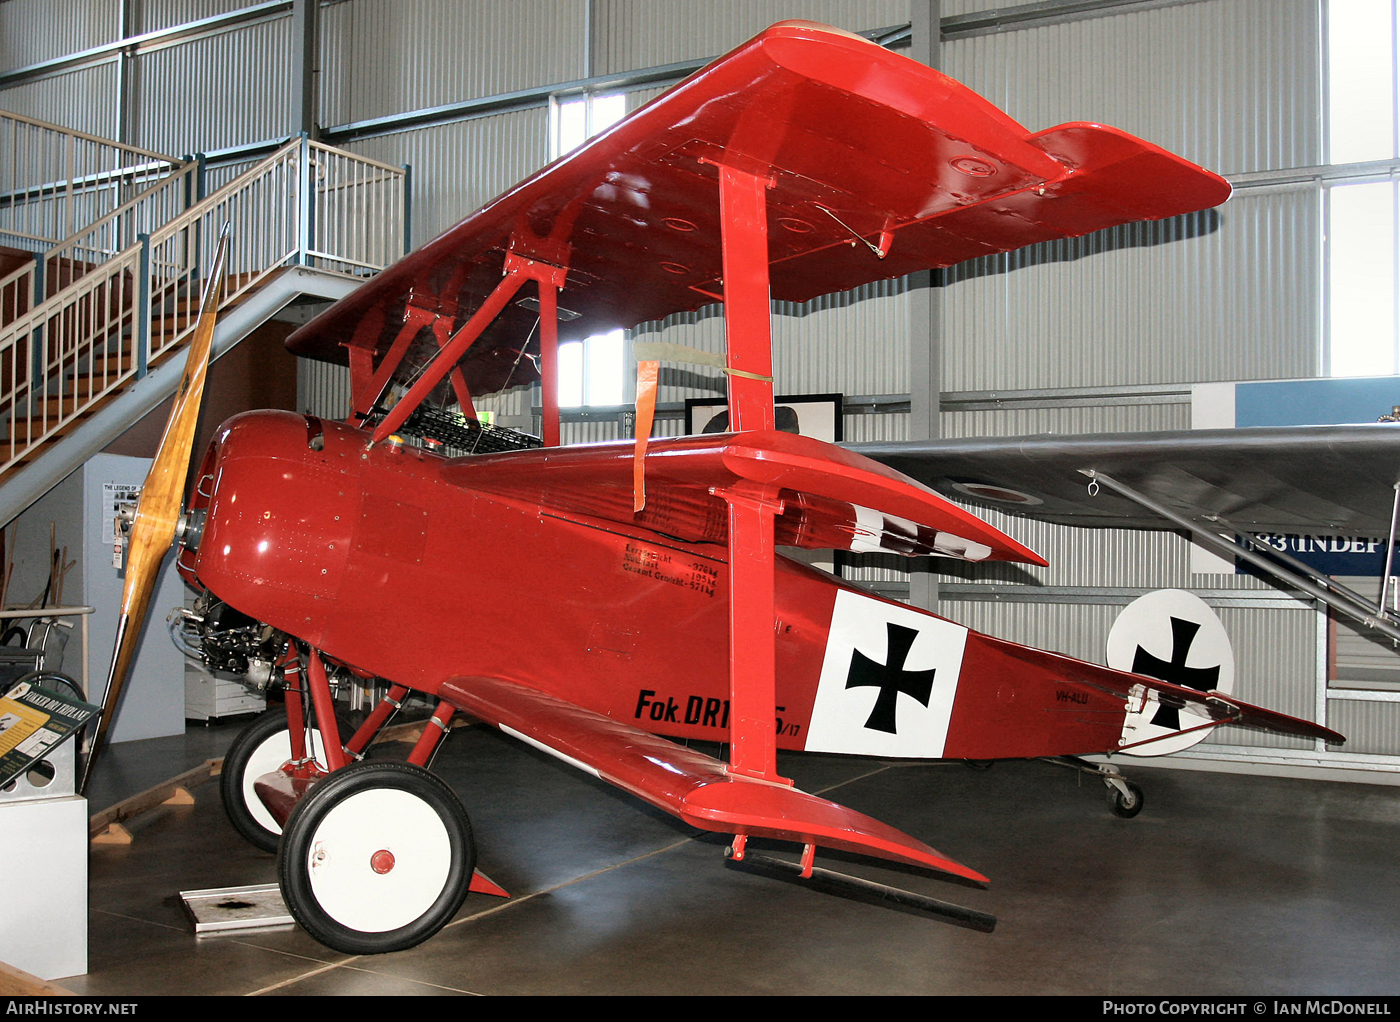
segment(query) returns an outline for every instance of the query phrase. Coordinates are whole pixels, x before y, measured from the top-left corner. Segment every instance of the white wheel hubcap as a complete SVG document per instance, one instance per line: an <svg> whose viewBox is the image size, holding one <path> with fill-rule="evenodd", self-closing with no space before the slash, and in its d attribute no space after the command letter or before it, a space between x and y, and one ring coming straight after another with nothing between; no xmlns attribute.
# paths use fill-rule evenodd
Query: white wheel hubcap
<svg viewBox="0 0 1400 1022"><path fill-rule="evenodd" d="M431 908L447 885L453 849L447 829L435 810L419 797L401 790L378 788L350 795L327 813L313 834L306 865L313 895L320 908L339 924L362 932L385 932L410 924ZM379 871L387 863L393 864L385 871Z"/></svg>

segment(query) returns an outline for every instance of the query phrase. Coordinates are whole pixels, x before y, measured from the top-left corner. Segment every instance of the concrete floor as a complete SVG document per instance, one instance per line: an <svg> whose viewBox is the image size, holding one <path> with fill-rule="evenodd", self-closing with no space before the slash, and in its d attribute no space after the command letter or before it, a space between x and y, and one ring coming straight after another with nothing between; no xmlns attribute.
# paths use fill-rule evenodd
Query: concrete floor
<svg viewBox="0 0 1400 1022"><path fill-rule="evenodd" d="M162 808L135 821L133 845L92 848L89 974L57 981L74 992L102 995L161 994L1393 994L1400 992L1400 788L1152 769L1135 773L1146 792L1146 810L1132 821L1110 815L1099 782L1077 787L1074 773L1040 762L1003 762L984 772L958 764L904 765L829 756L784 756L779 764L803 789L833 798L913 834L993 878L990 890L967 889L868 862L819 855L817 863L997 914L996 932L985 934L738 870L723 860L724 838L703 833L480 725L454 732L435 765L471 813L480 869L514 895L509 901L472 894L450 926L417 949L358 958L328 951L298 928L196 938L177 896L180 890L275 882L276 860L244 843L223 818L216 783L197 788L194 807ZM93 809L221 753L238 727L193 728L188 736L115 746L93 782Z"/></svg>

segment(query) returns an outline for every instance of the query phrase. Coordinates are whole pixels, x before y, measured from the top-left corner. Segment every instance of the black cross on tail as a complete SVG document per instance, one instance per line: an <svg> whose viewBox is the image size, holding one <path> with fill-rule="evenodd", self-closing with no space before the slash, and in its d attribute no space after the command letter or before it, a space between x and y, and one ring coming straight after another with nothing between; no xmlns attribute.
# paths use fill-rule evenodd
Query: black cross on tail
<svg viewBox="0 0 1400 1022"><path fill-rule="evenodd" d="M1220 667L1204 668L1192 668L1185 666L1191 644L1200 627L1199 623L1171 617L1172 648L1170 661L1163 661L1138 645L1132 668L1133 672L1204 692L1214 689L1218 683ZM1178 708L1161 705L1150 723L1173 730L1181 730Z"/></svg>
<svg viewBox="0 0 1400 1022"><path fill-rule="evenodd" d="M919 632L915 629L887 622L888 650L887 665L875 662L857 650L853 652L845 688L878 686L880 693L864 727L896 735L896 717L897 695L901 693L911 696L927 707L930 700L935 670L904 671L904 662Z"/></svg>

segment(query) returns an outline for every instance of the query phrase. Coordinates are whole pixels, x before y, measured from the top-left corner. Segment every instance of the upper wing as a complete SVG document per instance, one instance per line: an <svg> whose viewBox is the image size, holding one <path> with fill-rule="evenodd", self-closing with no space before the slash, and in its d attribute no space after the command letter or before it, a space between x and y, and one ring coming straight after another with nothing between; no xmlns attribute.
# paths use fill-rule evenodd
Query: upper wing
<svg viewBox="0 0 1400 1022"><path fill-rule="evenodd" d="M810 438L781 432L751 431L655 440L644 457L648 498L644 511L633 513L634 444L630 441L465 457L451 461L442 469L445 481L481 492L642 527L692 542L726 543L728 535L727 503L714 491L754 484L777 487L785 510L774 521L777 544L822 549L884 550L909 555L936 554L972 560L1008 560L1044 565L1044 559L974 515L894 471L838 447Z"/></svg>
<svg viewBox="0 0 1400 1022"><path fill-rule="evenodd" d="M786 22L774 26L490 203L293 334L287 344L297 354L344 364L347 345L383 356L401 329L409 305L449 318L457 330L501 278L506 251L569 269L561 301L561 337L579 337L659 318L721 300L723 293L716 160L751 169L773 181L767 195L772 298L796 302L877 280L1142 219L1157 219L1218 205L1231 191L1225 180L1128 134L1097 124L1068 124L1033 134L957 81L854 35L808 22ZM473 394L535 380L535 366L519 357L536 313L517 302L498 317L461 360ZM426 329L399 371L407 374L438 348Z"/></svg>
<svg viewBox="0 0 1400 1022"><path fill-rule="evenodd" d="M1127 528L1167 529L1171 524L1105 488L1091 495L1085 470L1103 473L1195 521L1219 519L1251 532L1321 532L1369 537L1388 534L1400 467L1400 426L1385 424L1341 426L1279 427L1072 436L988 437L848 445L851 449L892 467L953 498L1002 511L1068 525Z"/></svg>
<svg viewBox="0 0 1400 1022"><path fill-rule="evenodd" d="M914 838L844 806L783 785L730 774L723 763L701 753L517 683L492 678L464 677L445 681L439 694L463 711L647 801L700 829L815 844L932 868L986 884L986 878Z"/></svg>

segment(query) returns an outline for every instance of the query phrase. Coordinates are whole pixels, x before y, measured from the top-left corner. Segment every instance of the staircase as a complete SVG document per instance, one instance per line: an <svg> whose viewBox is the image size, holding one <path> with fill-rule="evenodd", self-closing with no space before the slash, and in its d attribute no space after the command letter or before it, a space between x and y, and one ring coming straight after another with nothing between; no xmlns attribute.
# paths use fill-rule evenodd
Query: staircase
<svg viewBox="0 0 1400 1022"><path fill-rule="evenodd" d="M181 161L108 142L102 160L132 163L99 173L70 161L81 174L62 183L52 176L54 159L36 160L36 180L0 181L0 244L33 246L34 259L0 279L0 524L7 521L174 391L196 321L207 268L222 224L232 225L224 300L214 346L216 357L300 295L339 298L405 253L406 171L298 137L203 198L203 160ZM59 133L65 129L0 113L0 142L9 120ZM93 217L56 241L47 235L89 213ZM93 137L70 133L74 150Z"/></svg>

